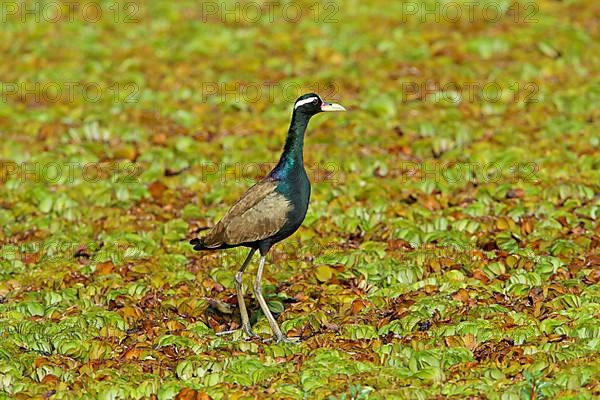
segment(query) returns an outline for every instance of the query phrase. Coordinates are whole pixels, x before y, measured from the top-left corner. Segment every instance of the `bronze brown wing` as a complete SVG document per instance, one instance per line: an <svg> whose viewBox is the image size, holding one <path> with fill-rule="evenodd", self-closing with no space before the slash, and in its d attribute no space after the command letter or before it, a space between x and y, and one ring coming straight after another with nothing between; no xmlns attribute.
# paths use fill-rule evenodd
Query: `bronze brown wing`
<svg viewBox="0 0 600 400"><path fill-rule="evenodd" d="M277 184L274 180L267 178L260 181L253 186L235 203L221 220L209 231L207 235L198 241L206 248L216 248L226 245L233 246L265 239L277 233L286 223L287 215L292 207L291 203L282 195L275 191Z"/></svg>

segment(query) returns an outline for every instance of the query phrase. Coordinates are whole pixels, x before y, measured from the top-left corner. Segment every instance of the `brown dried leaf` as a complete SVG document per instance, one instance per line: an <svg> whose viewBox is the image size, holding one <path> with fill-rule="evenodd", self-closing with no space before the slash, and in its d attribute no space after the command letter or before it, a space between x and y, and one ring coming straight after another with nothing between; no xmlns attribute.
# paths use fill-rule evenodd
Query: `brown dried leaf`
<svg viewBox="0 0 600 400"><path fill-rule="evenodd" d="M95 275L107 275L112 273L115 267L112 261L105 261L107 262L99 263L96 267Z"/></svg>
<svg viewBox="0 0 600 400"><path fill-rule="evenodd" d="M163 184L163 183L159 181L156 181L149 185L149 189L151 196L155 199L159 199L167 188L167 186Z"/></svg>
<svg viewBox="0 0 600 400"><path fill-rule="evenodd" d="M207 394L206 393L197 391L193 389L188 388L184 388L176 395L175 400L211 400L212 398Z"/></svg>
<svg viewBox="0 0 600 400"><path fill-rule="evenodd" d="M355 315L359 314L368 304L368 302L362 299L357 299L355 300L354 300L351 306L351 312L354 316Z"/></svg>
<svg viewBox="0 0 600 400"><path fill-rule="evenodd" d="M470 298L469 294L467 290L463 288L460 289L454 294L452 296L453 299L466 303L468 302Z"/></svg>

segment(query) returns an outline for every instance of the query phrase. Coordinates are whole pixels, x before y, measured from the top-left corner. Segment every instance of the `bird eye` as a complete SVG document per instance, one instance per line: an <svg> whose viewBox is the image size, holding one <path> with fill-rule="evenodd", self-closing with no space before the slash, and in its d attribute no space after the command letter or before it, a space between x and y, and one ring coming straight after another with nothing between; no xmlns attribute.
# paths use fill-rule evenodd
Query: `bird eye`
<svg viewBox="0 0 600 400"><path fill-rule="evenodd" d="M318 104L318 99L314 99L312 103L315 105Z"/></svg>

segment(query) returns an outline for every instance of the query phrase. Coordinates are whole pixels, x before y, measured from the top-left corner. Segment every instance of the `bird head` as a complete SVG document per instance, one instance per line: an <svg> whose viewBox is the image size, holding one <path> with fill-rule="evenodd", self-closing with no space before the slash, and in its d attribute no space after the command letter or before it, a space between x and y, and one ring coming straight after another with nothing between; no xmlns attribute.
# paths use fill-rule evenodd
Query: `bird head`
<svg viewBox="0 0 600 400"><path fill-rule="evenodd" d="M344 107L338 104L323 101L320 96L314 93L309 93L301 96L297 99L294 105L294 113L302 113L306 115L311 116L317 114L321 112L342 111L347 111Z"/></svg>

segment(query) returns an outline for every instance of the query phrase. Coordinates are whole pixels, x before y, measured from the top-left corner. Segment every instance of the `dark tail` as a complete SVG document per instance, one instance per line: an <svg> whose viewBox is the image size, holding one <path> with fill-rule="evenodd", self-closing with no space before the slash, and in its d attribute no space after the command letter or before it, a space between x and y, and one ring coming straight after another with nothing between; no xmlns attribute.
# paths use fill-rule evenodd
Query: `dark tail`
<svg viewBox="0 0 600 400"><path fill-rule="evenodd" d="M220 244L218 245L208 246L204 243L202 238L195 238L189 241L189 243L194 246L193 249L197 251L208 250L214 250L227 249L232 247L236 247L236 245Z"/></svg>
<svg viewBox="0 0 600 400"><path fill-rule="evenodd" d="M208 249L204 244L200 238L193 238L189 243L194 246L193 249L197 251L206 250Z"/></svg>

